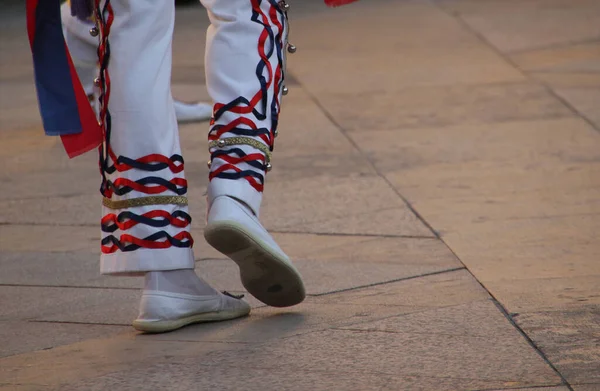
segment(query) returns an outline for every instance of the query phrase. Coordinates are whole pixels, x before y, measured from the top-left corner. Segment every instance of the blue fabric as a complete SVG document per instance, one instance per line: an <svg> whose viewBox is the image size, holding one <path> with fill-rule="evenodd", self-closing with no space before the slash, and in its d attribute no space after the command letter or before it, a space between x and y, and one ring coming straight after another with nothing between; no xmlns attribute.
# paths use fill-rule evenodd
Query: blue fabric
<svg viewBox="0 0 600 391"><path fill-rule="evenodd" d="M82 126L74 90L74 86L70 70L67 51L62 30L60 11L60 0L40 0L35 11L35 35L33 45L33 58L35 78L38 100L44 128L46 135L54 136L61 135L78 134L82 132Z"/></svg>
<svg viewBox="0 0 600 391"><path fill-rule="evenodd" d="M71 15L77 18L82 21L89 21L89 19L92 15L93 11L93 5L91 0L71 0Z"/></svg>

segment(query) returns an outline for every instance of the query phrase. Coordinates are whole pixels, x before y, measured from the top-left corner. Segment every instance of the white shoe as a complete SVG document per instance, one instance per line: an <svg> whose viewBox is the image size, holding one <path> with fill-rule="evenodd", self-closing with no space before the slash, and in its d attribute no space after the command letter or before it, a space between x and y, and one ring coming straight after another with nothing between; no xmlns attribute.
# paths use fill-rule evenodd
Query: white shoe
<svg viewBox="0 0 600 391"><path fill-rule="evenodd" d="M300 275L287 256L281 249L250 210L239 202L227 196L219 196L212 201L208 215L208 223L203 235L209 244L238 264L243 285L249 293L265 304L276 307L285 307L298 304L305 299L305 289Z"/></svg>
<svg viewBox="0 0 600 391"><path fill-rule="evenodd" d="M139 317L132 324L136 330L152 333L161 333L175 330L194 323L220 321L232 319L248 315L251 308L247 303L239 298L224 292L224 294L217 291L215 295L199 296L159 291L145 290L142 295Z"/></svg>
<svg viewBox="0 0 600 391"><path fill-rule="evenodd" d="M198 102L199 103L186 103L178 100L174 100L174 105L176 116L178 122L196 122L205 121L209 120L212 116L213 107L210 104Z"/></svg>

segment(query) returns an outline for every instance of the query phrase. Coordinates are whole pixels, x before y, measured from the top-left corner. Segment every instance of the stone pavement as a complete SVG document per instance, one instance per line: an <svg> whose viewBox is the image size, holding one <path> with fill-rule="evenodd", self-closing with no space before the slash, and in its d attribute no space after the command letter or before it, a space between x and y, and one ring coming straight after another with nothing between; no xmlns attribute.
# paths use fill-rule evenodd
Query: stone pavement
<svg viewBox="0 0 600 391"><path fill-rule="evenodd" d="M141 335L127 326L136 315L139 279L102 277L97 274L99 201L96 162L93 154L69 161L56 139L41 136L22 10L5 4L0 19L0 228L0 390L475 390L600 391L600 0L367 0L335 10L325 9L318 0L292 2L292 40L300 50L288 59L291 76L273 168L268 180L263 221L304 274L309 296L304 304L288 309L267 308L250 298L255 309L249 318L225 323L193 326L165 335ZM234 266L201 241L206 179L206 123L181 126L194 218L198 272L223 290L242 291ZM207 21L200 6L178 9L173 80L175 95L187 99L207 98L202 73L202 40Z"/></svg>

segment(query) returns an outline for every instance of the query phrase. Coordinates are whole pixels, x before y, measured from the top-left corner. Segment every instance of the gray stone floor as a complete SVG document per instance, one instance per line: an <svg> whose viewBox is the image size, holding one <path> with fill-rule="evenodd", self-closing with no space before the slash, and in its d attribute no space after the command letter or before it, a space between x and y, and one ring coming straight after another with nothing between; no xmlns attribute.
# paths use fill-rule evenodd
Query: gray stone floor
<svg viewBox="0 0 600 391"><path fill-rule="evenodd" d="M165 335L139 335L128 326L136 312L140 281L135 278L109 278L98 275L98 178L94 154L68 161L56 139L42 136L21 6L14 2L0 3L0 212L0 390L461 390L600 391L600 0L367 0L329 11L318 0L292 1L292 40L300 50L289 58L290 94L286 97L278 146L267 187L262 219L305 276L309 296L304 304L288 309L267 308L251 298L252 316L231 322L193 326ZM184 99L208 99L203 77L203 35L208 22L201 6L178 8L174 48L173 94ZM206 173L206 124L186 124L180 129L191 191L191 211L195 221L204 221ZM243 292L234 265L202 242L202 224L195 224L197 271L220 289Z"/></svg>

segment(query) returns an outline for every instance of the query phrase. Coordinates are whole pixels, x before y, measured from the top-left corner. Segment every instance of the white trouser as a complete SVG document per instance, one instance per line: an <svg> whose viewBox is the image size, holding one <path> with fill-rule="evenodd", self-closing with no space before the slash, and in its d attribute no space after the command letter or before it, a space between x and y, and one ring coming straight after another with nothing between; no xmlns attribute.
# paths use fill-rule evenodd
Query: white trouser
<svg viewBox="0 0 600 391"><path fill-rule="evenodd" d="M110 0L114 10L114 21L109 38L111 55L108 69L111 81L111 93L108 107L111 115L111 134L108 144L116 160L110 158L105 176L111 185L103 206L101 272L107 274L133 274L148 271L194 268L194 259L191 243L188 209L182 202L186 195L187 185L181 165L179 138L170 87L171 63L171 44L174 22L174 2L147 0ZM217 145L211 149L211 180L208 191L209 203L218 195L229 195L246 203L258 214L260 206L266 165L265 147L256 146L256 141L268 148L272 145L279 112L283 79L286 19L276 0L203 0L212 23L208 31L206 56L207 86L215 105L209 140L232 138L227 146Z"/></svg>
<svg viewBox="0 0 600 391"><path fill-rule="evenodd" d="M97 63L98 59L97 54L98 38L90 35L89 31L93 26L92 22L86 22L72 16L70 12L70 5L64 2L61 7L61 15L63 26L63 33L66 42L78 75L83 85L86 94L90 95L94 93L93 81L97 74Z"/></svg>

